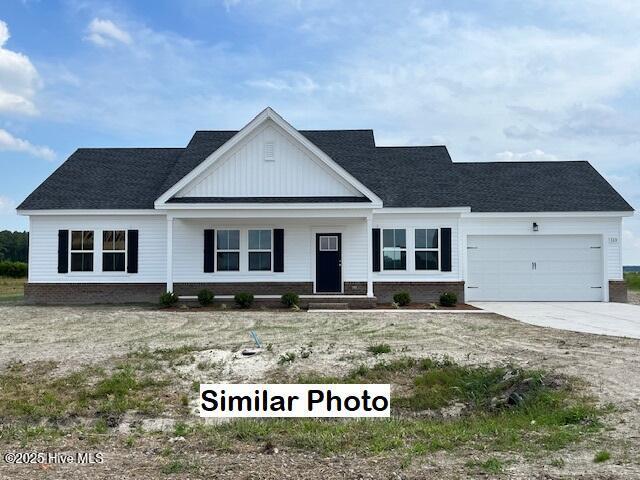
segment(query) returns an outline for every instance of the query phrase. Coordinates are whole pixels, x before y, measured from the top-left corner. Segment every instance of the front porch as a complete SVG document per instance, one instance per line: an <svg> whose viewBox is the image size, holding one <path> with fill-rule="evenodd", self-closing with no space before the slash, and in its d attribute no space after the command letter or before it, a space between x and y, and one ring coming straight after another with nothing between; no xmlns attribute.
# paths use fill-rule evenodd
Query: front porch
<svg viewBox="0 0 640 480"><path fill-rule="evenodd" d="M194 300L201 289L212 291L218 301L232 301L234 295L241 292L253 293L257 304L279 304L281 295L290 292L298 294L304 307L311 303L346 303L358 308L374 307L376 303L373 288L372 267L371 210L359 208L306 209L298 210L288 205L288 209L260 210L247 209L189 210L167 212L167 273L166 290L174 292L183 300Z"/></svg>

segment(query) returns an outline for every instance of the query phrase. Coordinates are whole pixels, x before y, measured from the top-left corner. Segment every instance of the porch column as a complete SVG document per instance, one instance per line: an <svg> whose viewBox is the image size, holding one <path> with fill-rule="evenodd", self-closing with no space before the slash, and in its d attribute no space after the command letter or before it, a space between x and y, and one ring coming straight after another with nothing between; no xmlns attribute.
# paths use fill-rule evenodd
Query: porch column
<svg viewBox="0 0 640 480"><path fill-rule="evenodd" d="M373 286L373 263L372 254L373 250L372 241L372 215L368 215L366 219L367 251L367 297L374 297Z"/></svg>
<svg viewBox="0 0 640 480"><path fill-rule="evenodd" d="M173 242L173 217L169 214L167 215L166 236L166 291L173 292L173 254L172 256L173 248L172 244Z"/></svg>

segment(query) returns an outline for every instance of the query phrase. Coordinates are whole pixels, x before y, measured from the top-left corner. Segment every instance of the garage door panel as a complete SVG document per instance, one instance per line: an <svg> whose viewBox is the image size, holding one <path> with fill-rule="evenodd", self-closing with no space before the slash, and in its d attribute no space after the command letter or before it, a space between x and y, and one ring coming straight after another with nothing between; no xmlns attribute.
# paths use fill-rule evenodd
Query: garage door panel
<svg viewBox="0 0 640 480"><path fill-rule="evenodd" d="M469 236L467 294L468 300L543 301L602 301L602 264L601 241L599 236L576 235L572 236L536 236Z"/></svg>

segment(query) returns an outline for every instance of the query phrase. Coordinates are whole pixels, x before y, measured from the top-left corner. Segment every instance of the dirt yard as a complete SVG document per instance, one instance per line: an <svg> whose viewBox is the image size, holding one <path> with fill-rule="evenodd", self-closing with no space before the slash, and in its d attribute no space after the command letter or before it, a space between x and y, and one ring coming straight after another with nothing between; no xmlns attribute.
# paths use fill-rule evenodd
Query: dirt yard
<svg viewBox="0 0 640 480"><path fill-rule="evenodd" d="M153 391L183 407L138 416L127 413L113 425L84 428L80 422L55 426L57 433L49 438L40 430L20 435L0 430L0 445L3 451L99 451L105 453L105 462L98 465L9 465L0 461L0 478L276 478L475 478L483 476L509 478L640 478L640 341L553 330L527 325L494 314L395 313L215 312L171 312L134 307L34 307L0 304L0 374L32 368L45 378L62 378L87 367L109 372L123 359L140 359L151 372L172 370L172 384ZM383 451L377 454L331 453L282 445L215 446L181 433L183 423L198 424L201 420L193 414L197 395L192 386L196 382L256 382L294 378L306 374L339 375L360 366L407 357L432 358L446 356L463 365L516 365L576 378L578 387L608 413L602 415L603 428L571 444L537 453L502 448L494 452L491 447L464 446L408 456ZM241 348L252 346L249 331L254 330L267 348L258 356L242 357ZM384 342L392 352L374 356L367 348ZM610 454L610 460L594 462L594 455L601 450ZM295 361L282 361L287 352L295 354Z"/></svg>

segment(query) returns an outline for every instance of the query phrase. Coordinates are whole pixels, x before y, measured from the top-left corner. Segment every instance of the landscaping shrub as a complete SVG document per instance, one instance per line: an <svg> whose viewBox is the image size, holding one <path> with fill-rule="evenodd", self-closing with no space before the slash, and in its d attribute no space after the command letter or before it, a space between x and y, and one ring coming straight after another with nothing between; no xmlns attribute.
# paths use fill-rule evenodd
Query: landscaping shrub
<svg viewBox="0 0 640 480"><path fill-rule="evenodd" d="M236 304L241 308L247 308L251 307L254 301L254 297L253 294L243 292L235 295L234 299Z"/></svg>
<svg viewBox="0 0 640 480"><path fill-rule="evenodd" d="M281 303L288 307L299 306L299 297L296 293L288 292L290 293L286 293L281 296Z"/></svg>
<svg viewBox="0 0 640 480"><path fill-rule="evenodd" d="M0 261L0 277L22 278L27 276L28 268L26 263L22 262L4 261Z"/></svg>
<svg viewBox="0 0 640 480"><path fill-rule="evenodd" d="M178 297L175 293L171 292L166 292L160 295L160 304L165 307L175 306L178 302Z"/></svg>
<svg viewBox="0 0 640 480"><path fill-rule="evenodd" d="M444 306L445 307L452 307L456 305L457 303L457 296L455 293L451 292L444 292L440 297L439 301L440 305Z"/></svg>
<svg viewBox="0 0 640 480"><path fill-rule="evenodd" d="M394 302L400 306L405 306L410 304L411 302L411 298L409 293L407 292L399 292L395 294L394 294L393 298Z"/></svg>
<svg viewBox="0 0 640 480"><path fill-rule="evenodd" d="M209 305L213 302L214 298L214 294L209 290L205 289L203 289L198 292L197 298L200 305L205 306Z"/></svg>

